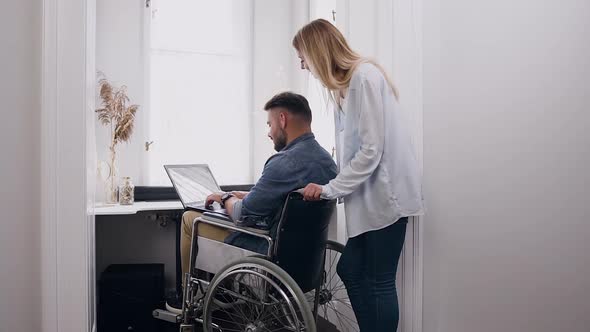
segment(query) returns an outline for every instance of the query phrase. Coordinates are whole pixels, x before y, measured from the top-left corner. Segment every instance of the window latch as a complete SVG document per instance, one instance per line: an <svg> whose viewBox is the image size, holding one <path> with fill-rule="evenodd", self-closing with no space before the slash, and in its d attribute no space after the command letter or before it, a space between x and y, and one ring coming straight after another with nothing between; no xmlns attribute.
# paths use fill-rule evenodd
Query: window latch
<svg viewBox="0 0 590 332"><path fill-rule="evenodd" d="M150 146L155 142L153 141L147 142L146 140L145 145L145 151L149 151Z"/></svg>

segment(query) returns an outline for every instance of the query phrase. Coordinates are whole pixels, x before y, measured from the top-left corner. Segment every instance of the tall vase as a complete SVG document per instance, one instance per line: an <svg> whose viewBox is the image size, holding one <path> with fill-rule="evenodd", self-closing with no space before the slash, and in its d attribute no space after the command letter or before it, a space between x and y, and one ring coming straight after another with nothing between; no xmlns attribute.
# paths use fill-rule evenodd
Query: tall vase
<svg viewBox="0 0 590 332"><path fill-rule="evenodd" d="M109 169L109 175L106 182L106 197L105 199L107 204L116 204L118 201L118 193L117 174L116 159L116 155L115 146L111 144L110 150Z"/></svg>

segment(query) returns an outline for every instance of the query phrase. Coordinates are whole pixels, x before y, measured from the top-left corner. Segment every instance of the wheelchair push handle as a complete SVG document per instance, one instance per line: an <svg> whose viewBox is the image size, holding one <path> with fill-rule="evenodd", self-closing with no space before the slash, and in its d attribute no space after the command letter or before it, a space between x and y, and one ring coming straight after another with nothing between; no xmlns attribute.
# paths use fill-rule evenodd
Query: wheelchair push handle
<svg viewBox="0 0 590 332"><path fill-rule="evenodd" d="M299 199L303 199L304 189L306 188L301 188L292 192L292 194L298 194L297 197ZM323 193L320 196L320 201L327 201L330 200L326 198Z"/></svg>

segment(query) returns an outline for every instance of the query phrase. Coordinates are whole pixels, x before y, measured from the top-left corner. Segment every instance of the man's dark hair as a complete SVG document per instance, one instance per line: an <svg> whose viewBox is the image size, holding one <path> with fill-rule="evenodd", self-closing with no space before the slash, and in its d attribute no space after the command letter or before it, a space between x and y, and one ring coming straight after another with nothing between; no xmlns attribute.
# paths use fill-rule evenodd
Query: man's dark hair
<svg viewBox="0 0 590 332"><path fill-rule="evenodd" d="M280 107L285 108L289 113L299 117L309 123L311 123L312 119L312 114L307 99L301 95L295 93L289 92L282 92L272 97L264 106L264 110L267 111L273 108Z"/></svg>

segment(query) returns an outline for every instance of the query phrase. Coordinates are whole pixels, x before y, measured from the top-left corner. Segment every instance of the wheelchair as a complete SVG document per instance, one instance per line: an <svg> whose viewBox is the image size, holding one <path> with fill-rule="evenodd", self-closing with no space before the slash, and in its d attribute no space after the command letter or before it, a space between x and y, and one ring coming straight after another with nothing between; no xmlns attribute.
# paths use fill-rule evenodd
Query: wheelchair
<svg viewBox="0 0 590 332"><path fill-rule="evenodd" d="M335 331L359 331L344 285L336 273L336 265L343 249L342 244L327 240L329 223L337 202L324 200L315 202L304 201L301 194L292 191L285 200L278 223L271 231L239 226L231 222L212 217L206 213L193 222L205 223L264 239L269 245L265 255L198 236L198 228L194 224L190 260L190 270L185 274L182 313L178 315L159 309L153 311L153 317L175 323L180 323L180 332L193 332L200 323L204 331L242 331L249 332L272 331L317 331L316 323L321 321Z"/></svg>

